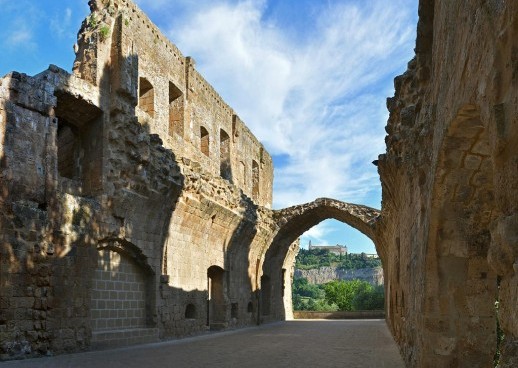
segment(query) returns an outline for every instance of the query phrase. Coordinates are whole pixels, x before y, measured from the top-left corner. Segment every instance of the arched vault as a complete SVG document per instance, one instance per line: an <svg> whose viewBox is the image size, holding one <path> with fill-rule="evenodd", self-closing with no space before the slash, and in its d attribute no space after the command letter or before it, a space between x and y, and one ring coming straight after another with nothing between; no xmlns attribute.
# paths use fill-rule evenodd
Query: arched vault
<svg viewBox="0 0 518 368"><path fill-rule="evenodd" d="M351 226L375 241L375 227L380 211L371 207L343 202L338 200L327 198L318 198L315 201L275 211L273 217L277 224L279 229L272 243L273 249L268 249L277 255L279 251L286 251L288 246L307 230L324 220L332 218L347 224Z"/></svg>
<svg viewBox="0 0 518 368"><path fill-rule="evenodd" d="M261 297L260 301L261 317L264 321L287 318L291 315L291 293L284 292L292 278L286 278L286 271L291 268L291 264L286 264L287 256L291 244L306 231L326 219L335 219L351 226L367 236L376 243L376 224L381 211L365 206L347 203L327 198L319 198L312 202L279 210L273 212L273 219L276 223L276 232L265 254L264 261L262 265L263 277L268 277L269 283L261 286ZM293 262L295 257L291 257L289 262Z"/></svg>

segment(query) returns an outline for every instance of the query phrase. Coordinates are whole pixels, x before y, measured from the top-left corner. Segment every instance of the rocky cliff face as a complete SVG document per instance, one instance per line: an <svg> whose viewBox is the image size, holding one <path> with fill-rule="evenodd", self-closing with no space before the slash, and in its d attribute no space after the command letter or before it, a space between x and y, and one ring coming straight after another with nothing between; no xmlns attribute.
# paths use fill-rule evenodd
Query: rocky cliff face
<svg viewBox="0 0 518 368"><path fill-rule="evenodd" d="M322 268L306 270L296 269L294 275L295 278L306 278L310 284L323 284L335 280L352 280L357 279L368 282L374 285L382 285L384 281L383 274L383 270L381 267L350 270L345 270L335 267L320 267Z"/></svg>

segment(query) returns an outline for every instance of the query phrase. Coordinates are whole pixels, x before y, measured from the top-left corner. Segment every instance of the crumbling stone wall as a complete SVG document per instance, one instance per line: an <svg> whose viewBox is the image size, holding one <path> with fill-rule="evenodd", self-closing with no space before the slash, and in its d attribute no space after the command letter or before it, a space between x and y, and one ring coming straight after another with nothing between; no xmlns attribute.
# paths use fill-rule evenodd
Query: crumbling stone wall
<svg viewBox="0 0 518 368"><path fill-rule="evenodd" d="M0 80L0 246L0 360L121 345L194 334L207 330L257 324L260 263L276 225L271 220L272 162L268 154L235 113L197 72L192 59L183 56L131 1L90 1L92 13L83 23L78 36L77 55L72 75L54 66L33 77L13 72ZM207 319L207 308L214 310L209 293L213 266L219 270L218 320ZM208 152L201 152L200 129L203 125L208 133Z"/></svg>
<svg viewBox="0 0 518 368"><path fill-rule="evenodd" d="M79 45L73 73L99 86L108 66L111 75L109 84L118 94L126 96L132 103L136 103L135 112L140 123L149 128L149 132L159 136L165 148L170 149L179 157L185 157L198 163L209 173L216 177L221 176L234 184L259 205L271 207L272 197L273 163L269 155L240 119L234 110L226 104L214 89L195 68L194 58L183 56L180 50L168 40L140 9L130 1L120 0L111 2L91 1L93 12L83 23L79 36ZM258 165L258 182L254 193L253 170L254 163ZM203 141L201 135L202 128L208 135L207 140ZM228 158L222 159L225 150L231 150ZM149 97L149 86L153 91L153 99ZM106 36L102 36L105 29L110 31ZM200 148L203 144L206 148L206 152Z"/></svg>
<svg viewBox="0 0 518 368"><path fill-rule="evenodd" d="M507 367L516 366L518 356L516 311L518 290L517 261L518 198L513 188L518 188L518 126L516 118L518 114L518 6L516 2L471 0L460 2L421 0L415 58L408 65L408 71L395 79L396 95L386 101L390 114L387 129L387 153L380 156L378 164L383 188L383 206L378 228L377 246L384 263L387 298L386 309L389 325L409 367L434 366L491 367L497 347L496 328L498 319L506 338L500 348L502 355L500 366ZM499 306L498 316L494 304L498 299Z"/></svg>

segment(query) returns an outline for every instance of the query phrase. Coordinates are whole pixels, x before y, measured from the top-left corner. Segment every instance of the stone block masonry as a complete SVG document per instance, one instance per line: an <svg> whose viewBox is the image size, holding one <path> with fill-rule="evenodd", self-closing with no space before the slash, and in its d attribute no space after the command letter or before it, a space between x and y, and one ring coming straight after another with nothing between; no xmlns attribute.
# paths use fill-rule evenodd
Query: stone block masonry
<svg viewBox="0 0 518 368"><path fill-rule="evenodd" d="M130 0L90 1L91 13L80 27L72 75L55 66L33 77L14 72L2 77L0 84L0 360L77 351L185 336L215 329L255 325L258 320L261 261L277 226L271 217L273 166L270 156L237 115L196 70L194 59L184 56Z"/></svg>
<svg viewBox="0 0 518 368"><path fill-rule="evenodd" d="M99 251L98 264L92 281L91 300L90 310L91 314L93 331L138 328L146 327L146 284L144 275L138 268L119 253L107 250Z"/></svg>

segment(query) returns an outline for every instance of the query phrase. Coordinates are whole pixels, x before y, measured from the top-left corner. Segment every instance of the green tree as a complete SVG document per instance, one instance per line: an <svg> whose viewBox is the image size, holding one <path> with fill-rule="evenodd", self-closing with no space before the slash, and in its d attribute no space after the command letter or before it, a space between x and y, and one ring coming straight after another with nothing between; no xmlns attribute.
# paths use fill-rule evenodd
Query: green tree
<svg viewBox="0 0 518 368"><path fill-rule="evenodd" d="M328 304L336 304L340 310L344 311L348 311L352 310L353 289L351 284L343 281L336 280L329 282L324 285L325 298Z"/></svg>
<svg viewBox="0 0 518 368"><path fill-rule="evenodd" d="M365 281L356 280L348 281L341 281L335 280L324 285L325 299L328 305L336 304L341 311L367 310L384 309L384 294L383 287L375 287Z"/></svg>
<svg viewBox="0 0 518 368"><path fill-rule="evenodd" d="M315 308L311 310L320 311L331 312L340 310L339 309L339 307L335 304L328 304L326 300L324 299L319 299L314 301L316 302L313 304L313 308Z"/></svg>
<svg viewBox="0 0 518 368"><path fill-rule="evenodd" d="M294 295L296 294L305 297L316 299L324 298L324 291L317 285L313 284L309 284L307 278L294 278L292 290Z"/></svg>
<svg viewBox="0 0 518 368"><path fill-rule="evenodd" d="M294 280L292 290L292 301L294 310L324 311L337 311L339 307L335 304L329 304L325 298L325 292L322 285L309 284L306 278L298 278Z"/></svg>
<svg viewBox="0 0 518 368"><path fill-rule="evenodd" d="M352 302L354 310L375 310L384 309L384 291L383 286L377 286L375 287L370 284L366 282L362 282L359 284Z"/></svg>

